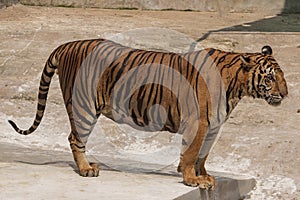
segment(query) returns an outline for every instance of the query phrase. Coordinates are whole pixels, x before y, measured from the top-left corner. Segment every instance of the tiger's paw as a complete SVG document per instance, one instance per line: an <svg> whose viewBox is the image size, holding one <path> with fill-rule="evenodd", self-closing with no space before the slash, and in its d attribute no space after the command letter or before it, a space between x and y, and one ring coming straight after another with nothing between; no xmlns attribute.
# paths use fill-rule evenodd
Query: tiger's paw
<svg viewBox="0 0 300 200"><path fill-rule="evenodd" d="M189 186L196 187L198 186L202 189L209 190L214 190L215 188L215 178L213 176L207 175L200 175L200 176L188 178L185 181L184 179L184 184Z"/></svg>
<svg viewBox="0 0 300 200"><path fill-rule="evenodd" d="M90 163L90 167L86 169L81 169L79 170L79 174L84 177L97 177L99 174L99 168L98 164L94 163Z"/></svg>

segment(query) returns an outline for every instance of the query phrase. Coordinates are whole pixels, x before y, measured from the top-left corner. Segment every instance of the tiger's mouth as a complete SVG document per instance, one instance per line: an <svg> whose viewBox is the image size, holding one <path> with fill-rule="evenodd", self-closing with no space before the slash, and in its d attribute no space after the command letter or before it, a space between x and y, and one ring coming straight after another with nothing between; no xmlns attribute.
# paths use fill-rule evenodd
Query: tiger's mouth
<svg viewBox="0 0 300 200"><path fill-rule="evenodd" d="M266 98L266 102L267 101L269 105L276 106L277 106L281 105L281 101L284 99L280 96L270 96Z"/></svg>

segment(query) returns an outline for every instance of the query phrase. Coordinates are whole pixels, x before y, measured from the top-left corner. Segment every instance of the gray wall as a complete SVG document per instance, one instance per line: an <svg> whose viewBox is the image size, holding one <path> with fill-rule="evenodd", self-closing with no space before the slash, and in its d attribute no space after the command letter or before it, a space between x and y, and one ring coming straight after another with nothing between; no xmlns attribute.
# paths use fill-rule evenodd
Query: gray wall
<svg viewBox="0 0 300 200"><path fill-rule="evenodd" d="M130 9L135 9L160 10L182 10L205 11L233 12L266 12L267 14L271 13L275 14L283 12L288 13L300 13L300 0L0 0L0 3L8 5L12 3L19 2L26 5L52 6L75 7L86 7L107 8Z"/></svg>
<svg viewBox="0 0 300 200"><path fill-rule="evenodd" d="M0 8L7 7L5 6L10 6L19 2L19 0L0 0Z"/></svg>

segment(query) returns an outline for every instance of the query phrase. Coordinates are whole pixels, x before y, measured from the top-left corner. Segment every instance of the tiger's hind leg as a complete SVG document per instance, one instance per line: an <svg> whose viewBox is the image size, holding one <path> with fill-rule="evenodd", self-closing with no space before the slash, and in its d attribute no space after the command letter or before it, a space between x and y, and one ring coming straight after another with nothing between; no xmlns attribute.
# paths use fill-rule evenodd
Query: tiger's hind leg
<svg viewBox="0 0 300 200"><path fill-rule="evenodd" d="M71 132L68 139L70 143L70 145L73 155L75 161L78 168L79 172L80 175L86 177L95 177L99 175L99 169L98 164L94 163L89 163L86 156L85 151L86 151L85 146L85 145L81 140L78 133L74 131L71 131Z"/></svg>
<svg viewBox="0 0 300 200"><path fill-rule="evenodd" d="M70 107L67 107L70 122L71 126L71 132L68 138L74 159L76 163L80 175L86 177L95 177L99 175L99 166L95 163L89 163L85 153L86 151L86 146L87 140L95 125L100 114L95 109L87 107L80 107L76 104L76 100L74 103L73 109L70 109ZM90 112L84 112L88 110Z"/></svg>

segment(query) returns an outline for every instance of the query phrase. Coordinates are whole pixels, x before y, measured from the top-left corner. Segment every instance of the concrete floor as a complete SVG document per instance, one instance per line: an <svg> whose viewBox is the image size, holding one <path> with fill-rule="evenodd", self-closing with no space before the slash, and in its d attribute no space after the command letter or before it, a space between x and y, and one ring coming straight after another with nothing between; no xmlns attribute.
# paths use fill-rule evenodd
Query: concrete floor
<svg viewBox="0 0 300 200"><path fill-rule="evenodd" d="M246 194L247 199L300 199L300 176L299 172L300 162L299 116L300 81L300 16L295 14L272 16L261 13L220 13L198 12L157 11L82 9L34 7L17 5L0 10L0 128L0 199L84 199L94 197L106 199L151 199L198 198L208 196L212 199L225 199L226 195L235 195ZM175 160L169 163L170 172L157 174L141 173L147 164L155 169L151 163L136 165L129 159L138 154L143 161L150 155L157 158L149 161L163 161L167 158L155 153L154 143L164 147L169 145L164 135L155 135L156 141L148 144L135 143L123 128L105 119L99 120L104 133L111 139L109 149L97 135L90 139L89 156L106 164L114 159L113 168L121 171L104 170L98 178L84 179L74 172L73 163L67 140L69 125L62 100L57 78L53 79L50 91L46 114L38 130L27 138L16 134L7 123L7 119L14 119L22 128L26 128L32 121L36 104L36 95L40 74L45 61L54 48L67 41L97 37L112 38L125 44L140 48L180 52L189 50L194 43L197 48L206 47L214 47L229 51L246 52L258 52L264 44L272 45L275 57L284 70L289 89L289 96L279 108L268 107L263 101L248 99L244 99L234 111L224 127L222 135L207 161L207 169L218 177L219 190L212 194L205 194L197 189L184 186L180 175L175 173L179 156L172 151L168 155ZM254 186L253 177L257 186L247 195L246 193ZM112 159L101 160L100 154ZM122 150L127 149L126 154L117 154Z"/></svg>

